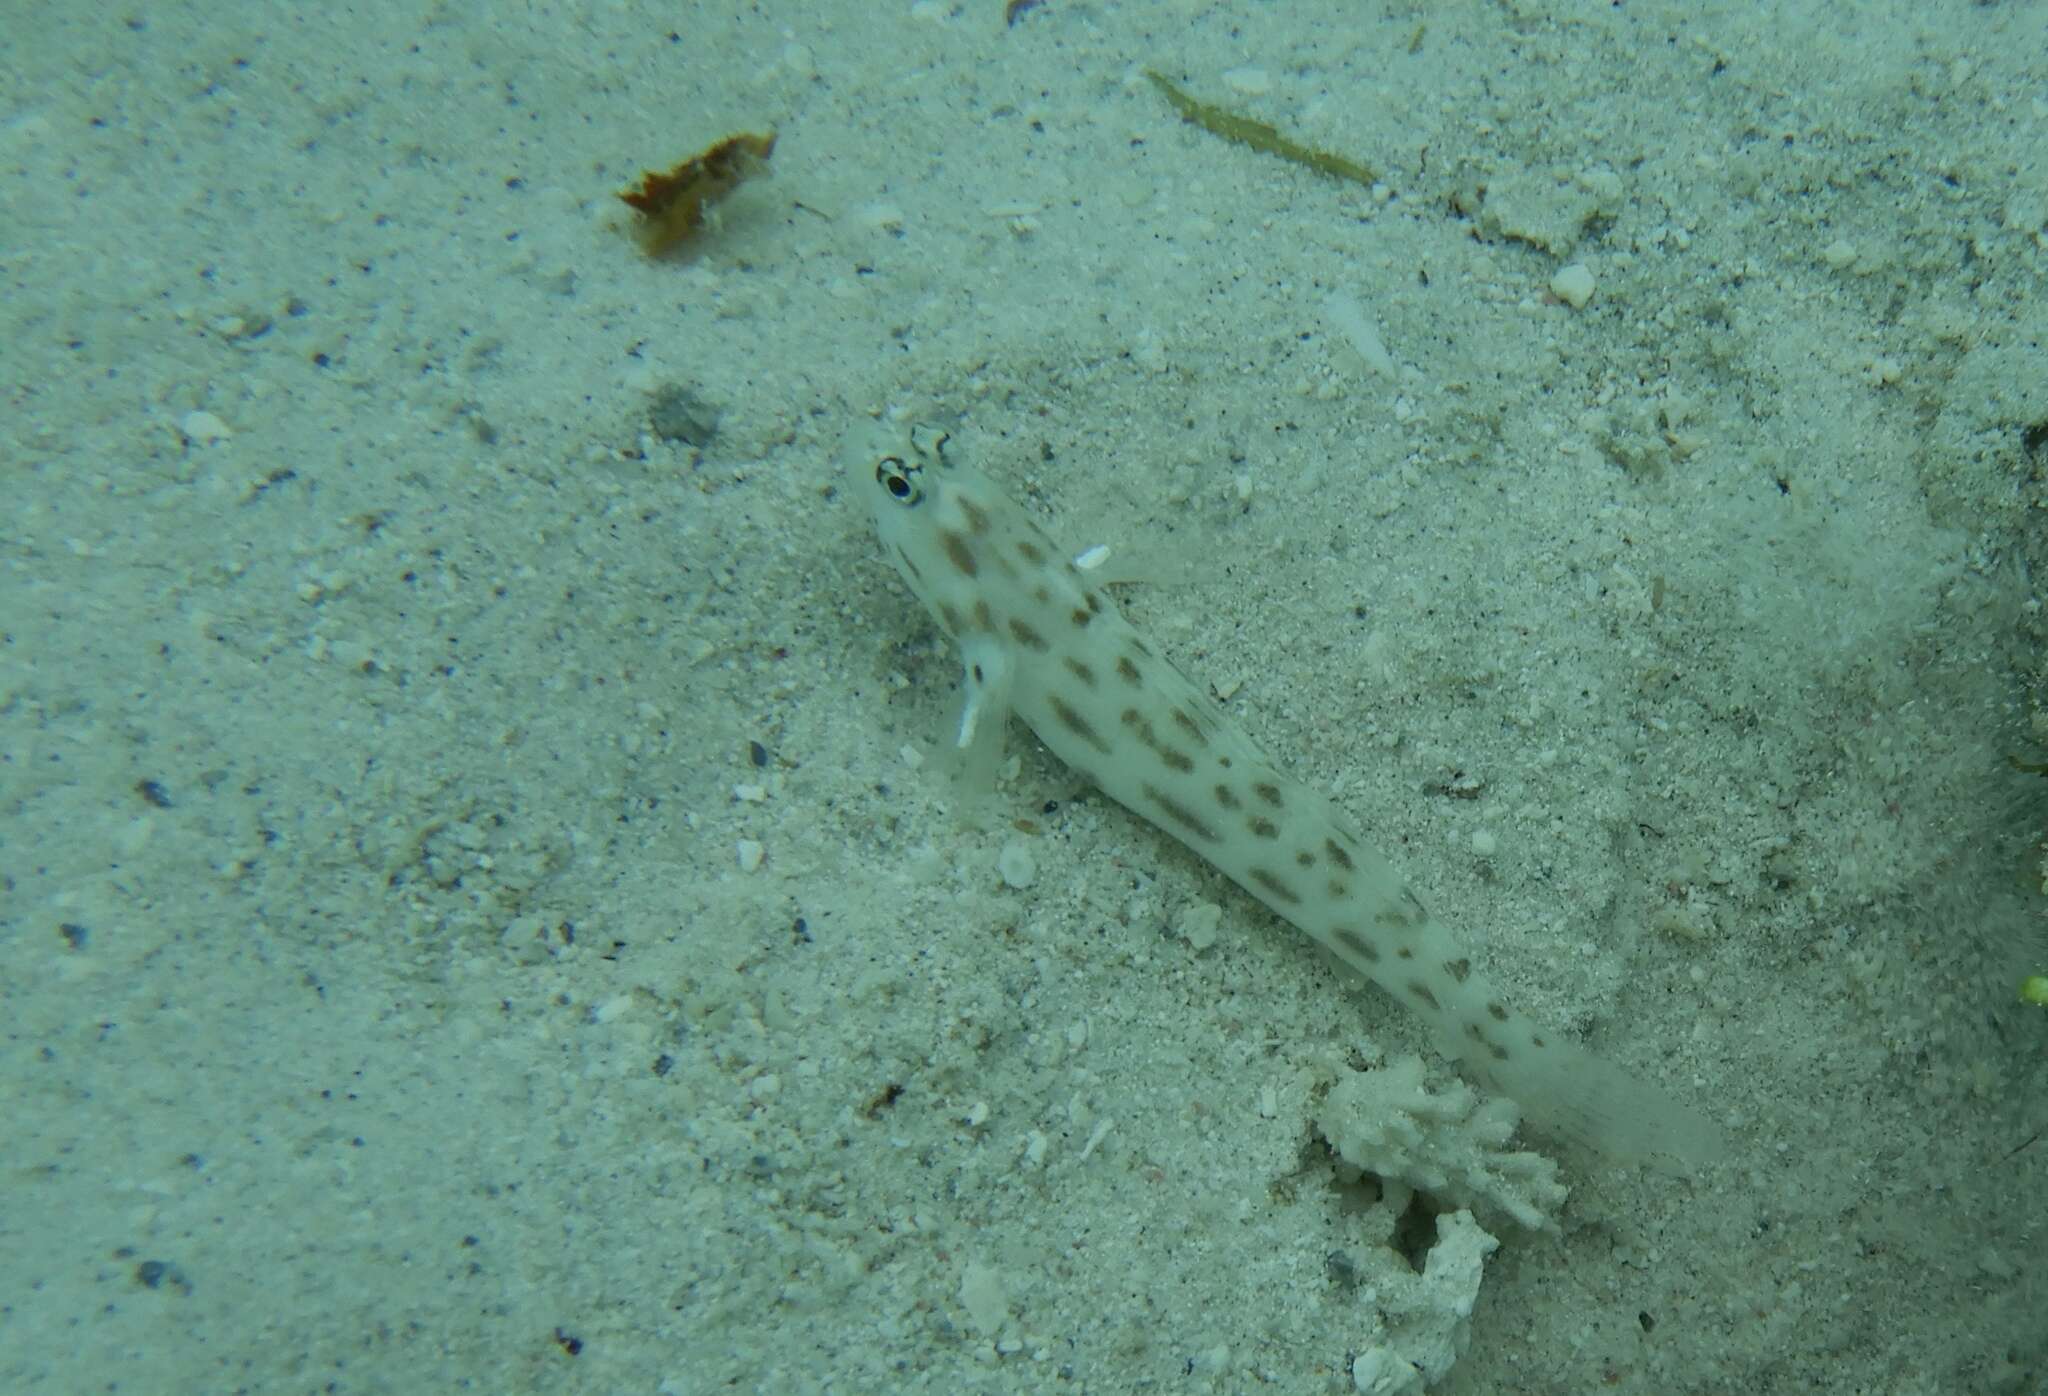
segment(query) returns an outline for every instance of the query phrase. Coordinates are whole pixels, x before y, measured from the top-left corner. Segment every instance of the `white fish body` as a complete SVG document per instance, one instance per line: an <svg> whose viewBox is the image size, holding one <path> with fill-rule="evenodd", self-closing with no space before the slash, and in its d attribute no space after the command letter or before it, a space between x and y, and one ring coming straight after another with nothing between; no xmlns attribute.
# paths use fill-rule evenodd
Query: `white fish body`
<svg viewBox="0 0 2048 1396"><path fill-rule="evenodd" d="M1104 591L983 475L946 457L941 431L880 421L850 440L847 464L853 488L870 502L884 547L908 585L962 651L964 693L956 742L978 774L992 772L1009 712L1021 717L1052 751L1120 803L1164 830L1429 1023L1440 1046L1487 1084L1520 1104L1533 1123L1620 1157L1701 1160L1719 1152L1720 1133L1705 1119L1517 1012L1474 968L1468 956L1333 802L1276 766L1214 701L1143 638Z"/></svg>

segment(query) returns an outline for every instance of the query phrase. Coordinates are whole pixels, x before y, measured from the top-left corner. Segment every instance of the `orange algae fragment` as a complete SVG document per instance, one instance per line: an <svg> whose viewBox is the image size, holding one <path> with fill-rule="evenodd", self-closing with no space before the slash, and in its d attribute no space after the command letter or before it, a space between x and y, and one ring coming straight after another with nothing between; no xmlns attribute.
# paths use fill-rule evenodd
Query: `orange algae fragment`
<svg viewBox="0 0 2048 1396"><path fill-rule="evenodd" d="M764 169L778 138L772 130L764 134L740 133L729 135L664 173L644 172L638 185L617 195L640 215L636 233L644 251L653 258L667 254L706 226L710 209L745 179Z"/></svg>

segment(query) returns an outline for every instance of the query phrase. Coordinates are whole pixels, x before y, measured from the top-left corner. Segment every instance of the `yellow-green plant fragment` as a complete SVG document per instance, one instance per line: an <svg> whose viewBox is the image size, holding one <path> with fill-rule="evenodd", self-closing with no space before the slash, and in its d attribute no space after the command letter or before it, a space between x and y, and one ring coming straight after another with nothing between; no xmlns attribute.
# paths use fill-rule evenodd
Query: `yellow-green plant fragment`
<svg viewBox="0 0 2048 1396"><path fill-rule="evenodd" d="M1296 163L1326 175L1370 186L1377 177L1370 168L1338 155L1305 146L1280 133L1275 127L1215 105L1195 100L1158 72L1145 69L1144 76L1157 87L1182 118L1217 136Z"/></svg>

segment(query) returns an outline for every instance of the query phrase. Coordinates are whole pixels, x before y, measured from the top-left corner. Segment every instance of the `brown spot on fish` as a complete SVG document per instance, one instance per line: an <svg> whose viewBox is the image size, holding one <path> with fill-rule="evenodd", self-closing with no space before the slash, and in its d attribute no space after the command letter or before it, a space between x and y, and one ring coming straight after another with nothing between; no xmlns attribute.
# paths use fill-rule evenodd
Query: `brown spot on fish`
<svg viewBox="0 0 2048 1396"><path fill-rule="evenodd" d="M1048 605L1052 602L1050 588L1042 584L1033 588L1033 598L1039 605Z"/></svg>
<svg viewBox="0 0 2048 1396"><path fill-rule="evenodd" d="M1255 783L1253 789L1260 799L1273 808L1283 808L1283 802L1280 788L1275 784L1268 782Z"/></svg>
<svg viewBox="0 0 2048 1396"><path fill-rule="evenodd" d="M1397 958L1404 960L1412 959L1414 953L1412 947L1404 946L1397 950Z"/></svg>
<svg viewBox="0 0 2048 1396"><path fill-rule="evenodd" d="M1125 726L1129 727L1140 742L1156 753L1169 768L1182 772L1193 770L1193 760L1185 754L1160 742L1150 721L1134 707L1123 710L1120 719Z"/></svg>
<svg viewBox="0 0 2048 1396"><path fill-rule="evenodd" d="M1348 883L1338 879L1332 879L1327 884L1327 891L1332 899L1341 899L1347 896L1349 891Z"/></svg>
<svg viewBox="0 0 2048 1396"><path fill-rule="evenodd" d="M1498 1044L1488 1044L1489 1053L1496 1061L1504 1061L1508 1059L1509 1053L1506 1048Z"/></svg>
<svg viewBox="0 0 2048 1396"><path fill-rule="evenodd" d="M1196 720L1180 708L1172 708L1171 713L1172 719L1179 728L1199 745L1206 747L1209 741Z"/></svg>
<svg viewBox="0 0 2048 1396"><path fill-rule="evenodd" d="M1071 612L1071 619L1076 628L1085 628L1093 618L1092 613L1084 609L1077 608Z"/></svg>
<svg viewBox="0 0 2048 1396"><path fill-rule="evenodd" d="M1101 613L1103 606L1100 597L1096 592L1090 591L1084 593L1084 603L1090 612L1096 614Z"/></svg>
<svg viewBox="0 0 2048 1396"><path fill-rule="evenodd" d="M1432 1010L1440 1009L1439 1001L1431 989L1420 981L1411 981L1407 987L1407 992L1412 996Z"/></svg>
<svg viewBox="0 0 2048 1396"><path fill-rule="evenodd" d="M1026 560L1035 564L1042 564L1046 558L1045 552L1033 542L1027 539L1018 541L1015 546L1018 553Z"/></svg>
<svg viewBox="0 0 2048 1396"><path fill-rule="evenodd" d="M1062 725L1100 752L1107 755L1114 751L1079 711L1055 694L1048 696L1047 700Z"/></svg>
<svg viewBox="0 0 2048 1396"><path fill-rule="evenodd" d="M1278 828L1273 822L1261 816L1254 815L1247 820L1247 826L1252 833L1259 838L1268 839L1277 838Z"/></svg>
<svg viewBox="0 0 2048 1396"><path fill-rule="evenodd" d="M959 614L949 602L940 602L938 609L942 624L949 633L957 635L962 631L962 620Z"/></svg>
<svg viewBox="0 0 2048 1396"><path fill-rule="evenodd" d="M1126 682L1134 686L1142 685L1142 675L1136 666L1128 657L1119 655L1117 662L1117 672Z"/></svg>
<svg viewBox="0 0 2048 1396"><path fill-rule="evenodd" d="M994 627L993 613L986 599L976 601L973 610L973 616L976 626L983 631L992 631Z"/></svg>
<svg viewBox="0 0 2048 1396"><path fill-rule="evenodd" d="M1509 1016L1507 1011L1503 1005L1496 1001L1490 1001L1486 1006L1490 1016L1497 1022L1505 1022Z"/></svg>
<svg viewBox="0 0 2048 1396"><path fill-rule="evenodd" d="M1064 666L1086 685L1092 688L1097 684L1097 678L1093 668L1084 662L1071 656L1063 658Z"/></svg>
<svg viewBox="0 0 2048 1396"><path fill-rule="evenodd" d="M1214 793L1219 804L1224 808L1233 810L1240 807L1240 799L1229 786L1219 783L1214 788Z"/></svg>
<svg viewBox="0 0 2048 1396"><path fill-rule="evenodd" d="M1355 930L1340 927L1332 930L1331 935L1340 945L1368 962L1378 962L1381 957L1379 952L1373 944Z"/></svg>
<svg viewBox="0 0 2048 1396"><path fill-rule="evenodd" d="M1289 904L1298 904L1301 898L1285 883L1270 871L1260 868L1253 868L1248 871L1249 878L1274 897Z"/></svg>
<svg viewBox="0 0 2048 1396"><path fill-rule="evenodd" d="M1048 652L1050 648L1049 642L1037 630L1021 619L1011 618L1008 623L1008 628L1011 634L1018 642L1039 653Z"/></svg>
<svg viewBox="0 0 2048 1396"><path fill-rule="evenodd" d="M1462 958L1445 962L1441 967L1455 982L1462 983L1469 977L1471 970L1471 964L1469 958Z"/></svg>
<svg viewBox="0 0 2048 1396"><path fill-rule="evenodd" d="M1303 868L1310 868L1314 866L1316 859L1314 853L1306 850L1298 850L1295 855L1296 864Z"/></svg>
<svg viewBox="0 0 2048 1396"><path fill-rule="evenodd" d="M1540 1035L1532 1034L1531 1039L1532 1045L1538 1048L1543 1048L1546 1044L1544 1040Z"/></svg>
<svg viewBox="0 0 2048 1396"><path fill-rule="evenodd" d="M942 546L949 559L959 572L971 579L979 573L974 552L965 537L952 531L941 532Z"/></svg>
<svg viewBox="0 0 2048 1396"><path fill-rule="evenodd" d="M978 536L988 534L990 527L990 519L987 511L963 495L959 498L958 503L961 512L966 519L971 533Z"/></svg>
<svg viewBox="0 0 2048 1396"><path fill-rule="evenodd" d="M1156 805L1167 817L1207 841L1214 842L1217 836L1197 815L1148 783L1141 785L1141 794Z"/></svg>
<svg viewBox="0 0 2048 1396"><path fill-rule="evenodd" d="M1374 919L1376 924L1384 929L1397 930L1407 929L1413 922L1398 909L1387 908L1376 912Z"/></svg>
<svg viewBox="0 0 2048 1396"><path fill-rule="evenodd" d="M915 583L922 584L923 580L922 572L906 552L899 547L896 551L896 555L902 567Z"/></svg>
<svg viewBox="0 0 2048 1396"><path fill-rule="evenodd" d="M1344 848L1333 839L1325 840L1324 850L1334 863L1348 872L1354 868L1353 860Z"/></svg>

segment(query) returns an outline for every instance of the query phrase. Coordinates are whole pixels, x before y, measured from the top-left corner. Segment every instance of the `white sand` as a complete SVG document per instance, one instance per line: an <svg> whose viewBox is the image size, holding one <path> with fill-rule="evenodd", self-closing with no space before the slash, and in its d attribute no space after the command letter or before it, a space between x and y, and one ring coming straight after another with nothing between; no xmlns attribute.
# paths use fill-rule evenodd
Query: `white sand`
<svg viewBox="0 0 2048 1396"><path fill-rule="evenodd" d="M1005 29L999 2L550 7L365 3L351 9L153 5L101 20L15 6L0 85L0 1391L1340 1392L1370 1302L1343 1281L1348 1215L1306 1093L1317 1053L1422 1047L1419 1025L1021 737L1005 825L963 832L926 747L945 720L955 663L885 565L831 458L856 415L916 396L1073 546L1102 541L1181 580L1129 593L1128 609L1287 763L1335 792L1530 1011L1730 1125L1737 1159L1684 1182L1569 1156L1562 1236L1504 1236L1447 1392L2020 1392L2043 1381L2048 1138L2048 1015L2015 1003L2004 949L2041 904L2018 876L2032 809L2022 679L2039 668L2042 473L2022 428L2047 419L2048 9L2027 4L1369 6L1045 2ZM778 128L772 178L739 189L693 261L647 263L620 230L615 190L733 130ZM1332 181L1180 123L1141 68L1379 170L1378 191ZM701 453L649 433L650 402L676 386L723 415ZM1359 311L1394 372L1372 371L1326 315L1333 294ZM1199 952L1176 929L1199 902L1223 907L1217 943ZM1575 262L1598 288L1577 310L1548 289Z"/></svg>

